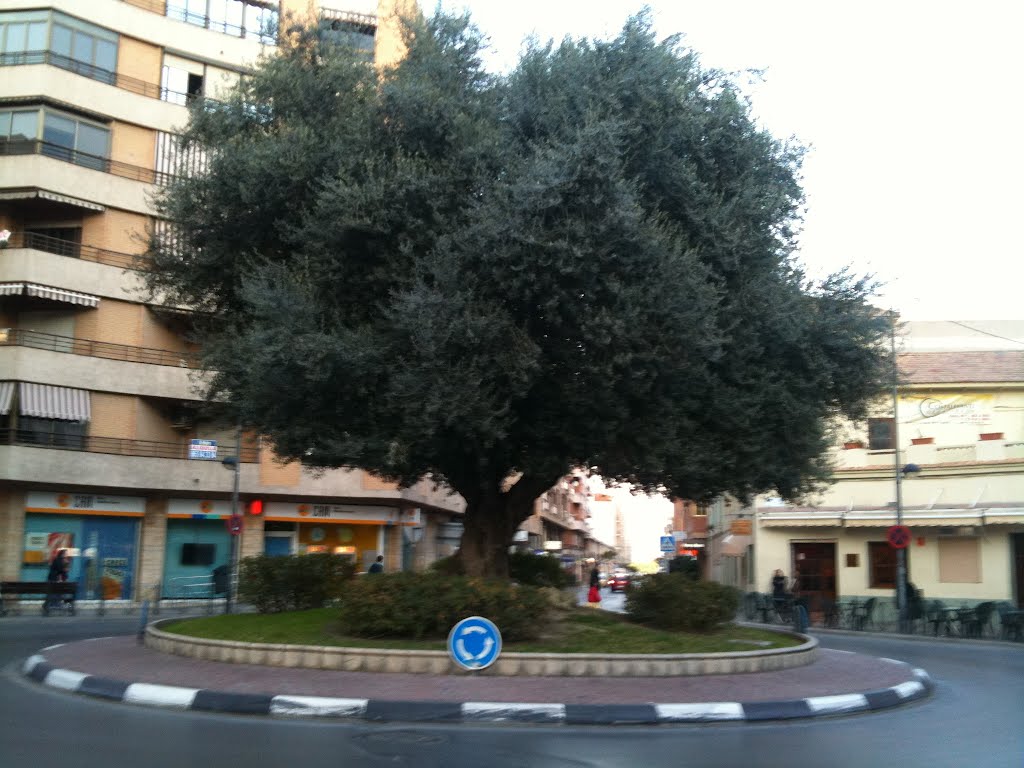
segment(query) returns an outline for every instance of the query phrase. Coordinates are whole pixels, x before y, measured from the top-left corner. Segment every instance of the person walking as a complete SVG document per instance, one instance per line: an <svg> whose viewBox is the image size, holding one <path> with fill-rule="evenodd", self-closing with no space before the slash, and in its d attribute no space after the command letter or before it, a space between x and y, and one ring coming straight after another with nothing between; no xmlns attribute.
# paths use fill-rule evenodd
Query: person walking
<svg viewBox="0 0 1024 768"><path fill-rule="evenodd" d="M600 589L600 575L596 566L590 571L589 581L588 604L592 607L597 607L601 601L599 589Z"/></svg>
<svg viewBox="0 0 1024 768"><path fill-rule="evenodd" d="M791 605L792 596L787 590L787 580L782 569L776 569L771 581L773 603L777 614L784 621L788 621Z"/></svg>
<svg viewBox="0 0 1024 768"><path fill-rule="evenodd" d="M368 571L369 574L378 574L384 572L384 567L383 563L384 559L382 555L378 555L374 563L369 566Z"/></svg>
<svg viewBox="0 0 1024 768"><path fill-rule="evenodd" d="M66 549L60 549L50 564L47 579L51 584L66 582L70 566L70 558L68 557ZM59 606L59 601L51 594L47 594L46 607L49 609L55 608Z"/></svg>

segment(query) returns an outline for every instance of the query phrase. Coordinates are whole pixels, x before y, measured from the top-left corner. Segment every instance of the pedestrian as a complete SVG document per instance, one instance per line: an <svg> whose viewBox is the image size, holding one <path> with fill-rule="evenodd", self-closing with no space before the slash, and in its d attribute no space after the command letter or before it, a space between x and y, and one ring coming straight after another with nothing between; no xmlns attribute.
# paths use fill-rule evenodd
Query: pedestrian
<svg viewBox="0 0 1024 768"><path fill-rule="evenodd" d="M384 568L383 561L384 559L382 555L378 555L374 563L369 566L368 573L373 574L384 573Z"/></svg>
<svg viewBox="0 0 1024 768"><path fill-rule="evenodd" d="M596 566L590 572L589 582L588 603L593 607L597 607L601 600L599 591L600 585L600 576Z"/></svg>
<svg viewBox="0 0 1024 768"><path fill-rule="evenodd" d="M772 597L777 600L786 598L786 578L783 571L780 569L776 569L772 578L771 583Z"/></svg>
<svg viewBox="0 0 1024 768"><path fill-rule="evenodd" d="M66 549L60 549L50 564L47 577L47 581L51 583L59 583L66 582L70 566L70 558L68 557ZM47 595L47 607L52 608L57 607L59 603L52 595Z"/></svg>

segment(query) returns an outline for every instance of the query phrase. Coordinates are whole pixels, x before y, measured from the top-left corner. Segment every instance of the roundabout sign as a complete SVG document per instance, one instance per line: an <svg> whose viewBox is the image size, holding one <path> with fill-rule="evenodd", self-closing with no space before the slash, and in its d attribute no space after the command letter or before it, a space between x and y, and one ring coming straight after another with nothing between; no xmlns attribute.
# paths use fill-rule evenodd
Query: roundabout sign
<svg viewBox="0 0 1024 768"><path fill-rule="evenodd" d="M473 616L458 622L449 633L447 644L449 655L460 668L473 671L486 668L496 661L501 651L502 642L500 632L494 623L483 617Z"/></svg>

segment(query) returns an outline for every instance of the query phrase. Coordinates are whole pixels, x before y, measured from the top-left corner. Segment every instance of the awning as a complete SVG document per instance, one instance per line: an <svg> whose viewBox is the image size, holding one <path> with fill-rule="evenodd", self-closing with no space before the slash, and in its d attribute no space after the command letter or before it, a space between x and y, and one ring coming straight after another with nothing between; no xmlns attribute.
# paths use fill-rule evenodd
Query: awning
<svg viewBox="0 0 1024 768"><path fill-rule="evenodd" d="M90 307L96 307L100 301L99 297L58 288L29 283L0 283L0 295L27 295L60 302Z"/></svg>
<svg viewBox="0 0 1024 768"><path fill-rule="evenodd" d="M15 382L11 381L0 381L0 415L7 415L10 411L13 399L14 387Z"/></svg>
<svg viewBox="0 0 1024 768"><path fill-rule="evenodd" d="M24 416L79 422L91 421L90 391L56 386L22 382L19 386L19 412Z"/></svg>
<svg viewBox="0 0 1024 768"><path fill-rule="evenodd" d="M85 200L40 189L24 189L22 190L9 190L0 192L0 200L14 200L43 199L74 206L89 210L101 212L106 210L105 206Z"/></svg>
<svg viewBox="0 0 1024 768"><path fill-rule="evenodd" d="M765 516L759 518L760 525L764 527L797 527L801 528L812 527L841 527L843 522L841 513L830 515L811 515L799 516L795 515L775 517Z"/></svg>
<svg viewBox="0 0 1024 768"><path fill-rule="evenodd" d="M720 542L719 552L724 555L731 556L742 556L746 554L748 548L752 542L752 536L734 534L728 534Z"/></svg>

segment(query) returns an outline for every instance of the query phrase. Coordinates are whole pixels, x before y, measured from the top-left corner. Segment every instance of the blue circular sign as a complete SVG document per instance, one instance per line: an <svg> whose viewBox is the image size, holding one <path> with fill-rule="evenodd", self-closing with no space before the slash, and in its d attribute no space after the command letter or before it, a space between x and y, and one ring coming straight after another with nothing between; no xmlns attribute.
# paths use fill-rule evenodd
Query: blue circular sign
<svg viewBox="0 0 1024 768"><path fill-rule="evenodd" d="M473 616L458 622L449 633L447 645L450 657L463 669L472 670L484 669L496 661L501 651L502 642L500 632L494 623L483 617Z"/></svg>

